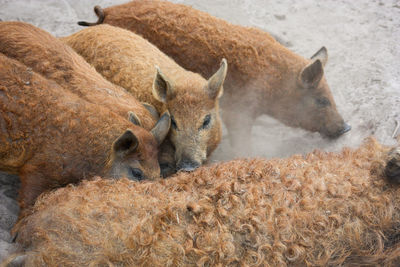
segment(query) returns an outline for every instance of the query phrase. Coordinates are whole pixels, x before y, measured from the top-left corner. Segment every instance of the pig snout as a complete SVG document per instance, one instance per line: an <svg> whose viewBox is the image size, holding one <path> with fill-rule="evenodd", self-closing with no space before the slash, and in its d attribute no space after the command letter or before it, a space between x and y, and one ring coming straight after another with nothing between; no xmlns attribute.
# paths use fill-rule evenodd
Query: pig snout
<svg viewBox="0 0 400 267"><path fill-rule="evenodd" d="M200 166L202 164L198 162L190 159L191 158L184 158L178 162L177 165L177 170L180 171L184 171L189 172L194 170Z"/></svg>
<svg viewBox="0 0 400 267"><path fill-rule="evenodd" d="M342 130L338 132L338 134L339 136L351 130L351 126L349 124L345 123L344 122L344 126Z"/></svg>
<svg viewBox="0 0 400 267"><path fill-rule="evenodd" d="M344 122L343 123L342 125L338 130L334 131L322 133L327 137L333 139L340 137L343 134L351 130L351 126Z"/></svg>

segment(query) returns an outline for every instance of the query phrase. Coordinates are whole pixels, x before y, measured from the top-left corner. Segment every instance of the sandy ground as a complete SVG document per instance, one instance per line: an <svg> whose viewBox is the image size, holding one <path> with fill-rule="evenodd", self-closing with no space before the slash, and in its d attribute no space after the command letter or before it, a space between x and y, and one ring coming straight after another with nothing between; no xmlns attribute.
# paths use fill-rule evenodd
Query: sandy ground
<svg viewBox="0 0 400 267"><path fill-rule="evenodd" d="M236 24L259 27L280 37L288 46L293 51L304 56L310 56L322 46L327 46L329 54L329 60L325 70L326 77L338 106L339 112L354 129L335 141L324 140L319 134L287 127L267 116L260 117L257 121L252 133L253 143L249 156L280 157L296 153L305 153L317 148L333 151L338 150L344 146L357 146L366 136L373 135L380 141L390 145L395 143L392 135L396 125L395 121L400 119L400 1L372 0L330 0L320 1L304 0L300 1L290 0L275 1L261 0L177 0L172 2L184 3ZM126 2L126 0L103 0L95 1L65 0L61 1L41 0L0 0L0 19L4 21L9 20L18 20L28 22L44 29L57 36L69 35L81 28L75 24L79 20L97 20L91 8L97 3L103 7ZM0 261L13 249L9 232L17 216L18 208L15 199L19 177L0 175ZM212 157L212 161L232 159L226 137Z"/></svg>

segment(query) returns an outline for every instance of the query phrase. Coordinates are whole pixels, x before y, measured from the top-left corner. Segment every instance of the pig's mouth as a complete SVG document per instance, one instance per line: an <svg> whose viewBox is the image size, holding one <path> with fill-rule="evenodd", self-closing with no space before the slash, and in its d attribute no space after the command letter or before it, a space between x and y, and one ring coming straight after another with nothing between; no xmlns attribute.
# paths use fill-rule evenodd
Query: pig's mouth
<svg viewBox="0 0 400 267"><path fill-rule="evenodd" d="M345 133L351 130L352 127L346 123L344 123L342 128L341 129L337 131L332 133L333 132L322 132L323 135L331 139L334 139L339 137Z"/></svg>

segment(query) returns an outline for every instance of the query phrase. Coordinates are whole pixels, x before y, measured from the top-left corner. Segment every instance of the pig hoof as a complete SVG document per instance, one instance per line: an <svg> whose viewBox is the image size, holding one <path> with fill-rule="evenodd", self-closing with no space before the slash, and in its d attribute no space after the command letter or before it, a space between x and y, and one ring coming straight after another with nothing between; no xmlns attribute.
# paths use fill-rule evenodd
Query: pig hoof
<svg viewBox="0 0 400 267"><path fill-rule="evenodd" d="M389 156L385 169L385 174L388 180L393 183L400 184L400 147L397 147L389 152Z"/></svg>

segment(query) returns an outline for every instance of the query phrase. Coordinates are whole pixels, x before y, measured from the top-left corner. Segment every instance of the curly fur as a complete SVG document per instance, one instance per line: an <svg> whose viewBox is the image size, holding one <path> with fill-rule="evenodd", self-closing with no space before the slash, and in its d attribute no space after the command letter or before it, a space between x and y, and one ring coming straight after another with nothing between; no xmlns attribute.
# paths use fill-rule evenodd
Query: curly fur
<svg viewBox="0 0 400 267"><path fill-rule="evenodd" d="M126 30L108 25L100 25L82 30L67 37L59 38L65 43L71 47L88 62L95 67L97 71L110 81L125 88L141 101L149 103L157 107L160 113L166 110L164 106L153 97L151 90L156 73L155 65L159 67L162 71L173 83L178 95L181 92L198 93L208 100L206 97L206 93L203 88L206 86L206 80L198 74L187 71L181 67L157 48L141 37L133 33Z"/></svg>
<svg viewBox="0 0 400 267"><path fill-rule="evenodd" d="M100 25L82 30L72 35L61 39L95 67L97 71L110 81L125 88L141 101L154 105L160 113L168 109L179 127L179 132L175 132L171 127L170 139L177 151L175 158L179 162L185 154L194 161L201 163L215 150L221 139L221 124L219 116L218 98L209 96L208 87L208 82L198 74L185 70L153 45L143 38L129 31L108 25ZM152 89L156 74L156 65L159 68L172 85L173 90L165 103L161 102L153 96ZM199 131L207 114L212 114L212 127ZM220 58L215 66L219 65Z"/></svg>
<svg viewBox="0 0 400 267"><path fill-rule="evenodd" d="M305 156L296 155L286 159L265 160L261 159L237 160L201 168L191 173L181 173L170 179L156 182L134 183L124 179L117 181L97 180L66 187L41 197L37 202L30 217L23 220L17 241L23 246L27 255L26 266L268 266L397 266L400 260L400 188L387 182L382 175L388 149L369 138L360 148L354 150L346 148L341 153L331 153L316 151Z"/></svg>
<svg viewBox="0 0 400 267"><path fill-rule="evenodd" d="M273 39L269 34L258 29L234 25L205 13L184 5L155 0L136 0L125 4L104 9L104 23L130 30L141 35L152 43L186 69L197 72L207 77L215 71L222 56L228 60L229 69L224 87L225 93L221 100L224 122L226 123L233 142L237 143L246 136L255 118L262 114L268 114L293 127L301 127L310 131L317 131L327 136L334 137L338 136L346 126L341 116L337 111L335 101L323 76L315 90L307 90L299 81L300 73L311 61L292 52ZM320 99L328 100L330 105L321 107L317 104Z"/></svg>
<svg viewBox="0 0 400 267"><path fill-rule="evenodd" d="M129 111L134 112L140 119L142 126L147 130L151 130L154 126L156 121L146 108L139 103L140 102L122 88L114 85L106 80L78 54L58 39L46 32L32 25L21 22L0 22L0 52L23 63L45 77L55 81L64 88L78 95L91 103L104 105L121 116L126 117Z"/></svg>
<svg viewBox="0 0 400 267"><path fill-rule="evenodd" d="M154 179L159 177L160 173L157 157L157 143L152 134L144 129L135 125L106 108L89 103L63 88L53 81L44 78L16 60L11 59L0 53L0 170L19 174L21 179L21 187L19 195L21 209L23 210L33 204L37 196L42 192L97 175L107 176L109 167L118 160L129 162L141 162L141 167L148 178ZM134 151L127 153L121 158L114 158L112 147L114 141L128 129L132 130L138 140L138 148Z"/></svg>

